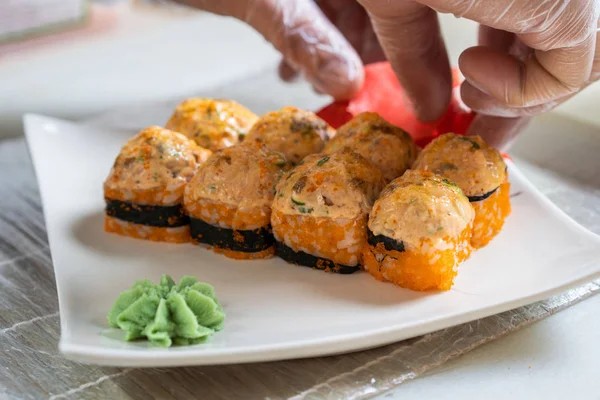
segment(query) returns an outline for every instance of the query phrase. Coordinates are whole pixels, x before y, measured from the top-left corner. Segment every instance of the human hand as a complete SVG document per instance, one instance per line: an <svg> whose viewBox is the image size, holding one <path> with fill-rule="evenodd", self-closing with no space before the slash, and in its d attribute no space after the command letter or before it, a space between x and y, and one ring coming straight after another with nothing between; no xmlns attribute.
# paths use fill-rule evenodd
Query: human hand
<svg viewBox="0 0 600 400"><path fill-rule="evenodd" d="M367 64L386 60L385 56L374 31L369 17L364 8L356 0L314 0L324 14L346 39L358 54L363 63ZM288 64L284 59L280 64L279 71L280 77L286 81L293 81L298 75L298 71Z"/></svg>
<svg viewBox="0 0 600 400"><path fill-rule="evenodd" d="M381 61L383 55L363 8L353 0L323 0L319 2L323 11L311 0L176 0L180 3L221 15L232 16L247 23L259 32L281 52L285 61L280 67L280 73L284 79L290 80L300 71L318 91L330 94L337 99L349 99L362 87L364 75L360 54L368 61ZM329 20L325 13L330 15L334 23Z"/></svg>
<svg viewBox="0 0 600 400"><path fill-rule="evenodd" d="M460 56L459 66L466 79L461 88L462 100L478 114L468 134L478 134L497 147L503 147L520 132L531 116L550 110L600 78L600 41L598 37L600 0L501 0L489 1L465 0L358 0L368 12L380 42L411 102L418 117L425 121L433 121L440 117L447 108L451 94L451 73L447 55L437 18L437 12L451 13L480 23L479 46L468 49Z"/></svg>

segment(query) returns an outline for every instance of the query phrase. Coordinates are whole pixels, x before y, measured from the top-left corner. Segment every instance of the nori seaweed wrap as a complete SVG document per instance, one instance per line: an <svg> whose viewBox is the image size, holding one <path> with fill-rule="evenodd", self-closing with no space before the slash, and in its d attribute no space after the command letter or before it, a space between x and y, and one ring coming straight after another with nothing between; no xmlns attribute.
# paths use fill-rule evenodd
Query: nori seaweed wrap
<svg viewBox="0 0 600 400"><path fill-rule="evenodd" d="M197 167L209 156L211 152L198 146L184 135L154 126L145 129L125 144L116 159L109 175L104 183L105 209L105 231L147 240L173 242L177 243L189 241L189 220L182 207L183 194L185 186L195 173Z"/></svg>
<svg viewBox="0 0 600 400"><path fill-rule="evenodd" d="M277 246L277 255L289 262L327 271L342 273L351 273L360 269L360 252L367 239L367 217L373 203L384 185L380 171L365 158L347 148L343 149L330 155L318 154L307 156L303 162L285 176L278 185L273 206L271 221Z"/></svg>
<svg viewBox="0 0 600 400"><path fill-rule="evenodd" d="M391 282L402 287L414 290L447 290L451 288L459 263L468 258L471 249L470 243L474 213L472 206L459 187L449 180L428 172L409 170L403 176L392 181L383 191L380 197L376 200L369 217L368 228L369 232L368 243L363 249L363 260L365 269L377 279Z"/></svg>
<svg viewBox="0 0 600 400"><path fill-rule="evenodd" d="M248 140L241 144L216 151L199 169L185 190L184 203L186 212L190 218L192 240L212 246L215 251L237 259L251 259L271 257L274 253L274 242L270 226L271 208L276 184L289 166L283 155L269 150L263 145L255 141Z"/></svg>
<svg viewBox="0 0 600 400"><path fill-rule="evenodd" d="M472 246L478 248L487 245L501 230L506 218L511 213L510 198L510 184L507 177L507 167L500 153L478 136L464 136L448 133L438 137L425 147L418 157L413 168L428 171L442 176L454 182L460 187L471 202L475 211L475 219L473 225Z"/></svg>

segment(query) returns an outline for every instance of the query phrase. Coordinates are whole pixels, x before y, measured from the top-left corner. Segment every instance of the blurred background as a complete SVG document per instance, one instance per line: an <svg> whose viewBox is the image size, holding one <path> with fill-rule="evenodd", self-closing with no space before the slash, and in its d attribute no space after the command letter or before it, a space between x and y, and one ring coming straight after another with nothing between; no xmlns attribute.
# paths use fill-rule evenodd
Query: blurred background
<svg viewBox="0 0 600 400"><path fill-rule="evenodd" d="M255 32L240 22L174 5L168 2L112 0L1 0L0 5L0 138L22 135L21 117L24 113L31 112L72 119L82 119L105 111L142 103L177 98L231 81L275 65L279 58L277 53Z"/></svg>
<svg viewBox="0 0 600 400"><path fill-rule="evenodd" d="M262 37L244 24L231 18L221 17L175 5L166 0L0 0L0 138L22 135L22 114L38 113L61 118L80 120L111 110L129 108L151 103L170 101L175 103L183 98L232 82L250 80L271 74L275 83L276 66L281 57ZM440 18L452 62L456 63L459 53L476 42L476 24L446 14ZM585 119L593 118L597 101L589 89L558 109Z"/></svg>

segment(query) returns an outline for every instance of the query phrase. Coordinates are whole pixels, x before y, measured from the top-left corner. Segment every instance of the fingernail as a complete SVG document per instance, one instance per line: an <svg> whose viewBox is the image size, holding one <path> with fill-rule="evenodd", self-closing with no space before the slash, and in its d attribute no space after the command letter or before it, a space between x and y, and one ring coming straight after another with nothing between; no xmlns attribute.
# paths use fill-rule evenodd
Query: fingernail
<svg viewBox="0 0 600 400"><path fill-rule="evenodd" d="M338 100L346 100L352 98L362 87L364 80L364 70L361 62L356 55L336 55L329 58L324 65L319 68L315 75L308 78L318 91L329 94Z"/></svg>

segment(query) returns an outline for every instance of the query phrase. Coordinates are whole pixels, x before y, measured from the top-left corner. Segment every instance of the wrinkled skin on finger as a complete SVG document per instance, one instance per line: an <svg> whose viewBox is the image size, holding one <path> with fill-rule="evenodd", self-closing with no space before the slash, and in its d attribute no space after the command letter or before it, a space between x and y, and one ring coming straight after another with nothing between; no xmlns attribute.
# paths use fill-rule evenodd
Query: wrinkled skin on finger
<svg viewBox="0 0 600 400"><path fill-rule="evenodd" d="M180 3L222 15L232 16L247 23L264 36L283 56L287 64L279 70L290 79L299 71L320 91L331 95L337 99L349 99L361 88L364 77L363 67L359 54L312 0L177 0Z"/></svg>
<svg viewBox="0 0 600 400"><path fill-rule="evenodd" d="M358 54L364 64L385 61L385 56L374 31L369 17L364 9L359 3L354 0L317 0L316 3L321 9L325 15L347 40ZM281 78L286 81L291 81L298 77L298 72L293 68L283 59L278 70Z"/></svg>
<svg viewBox="0 0 600 400"><path fill-rule="evenodd" d="M420 120L426 122L436 121L445 113L451 99L452 83L449 61L437 18L437 12L449 13L478 22L483 26L479 38L479 46L468 49L462 54L459 63L466 80L461 90L465 103L479 113L469 133L480 134L500 146L516 135L531 116L548 111L600 78L600 60L598 48L598 22L600 14L600 0L358 0L359 5L351 0L178 0L183 3L219 14L233 16L250 24L281 52L285 61L279 68L283 79L293 79L300 71L319 92L331 94L337 99L348 99L358 92L364 80L362 62L379 61L385 53L404 88L413 110Z"/></svg>
<svg viewBox="0 0 600 400"><path fill-rule="evenodd" d="M440 36L435 11L467 18L480 23L479 46L468 49L461 55L459 66L466 78L461 91L464 102L479 114L470 129L469 134L478 134L499 147L505 147L527 123L532 116L548 111L568 99L599 78L598 22L600 14L600 0L496 0L492 1L474 0L359 0L371 16L375 30L386 54L413 104L418 116L423 120L435 120L445 110L450 86L447 82L448 70L443 42Z"/></svg>

